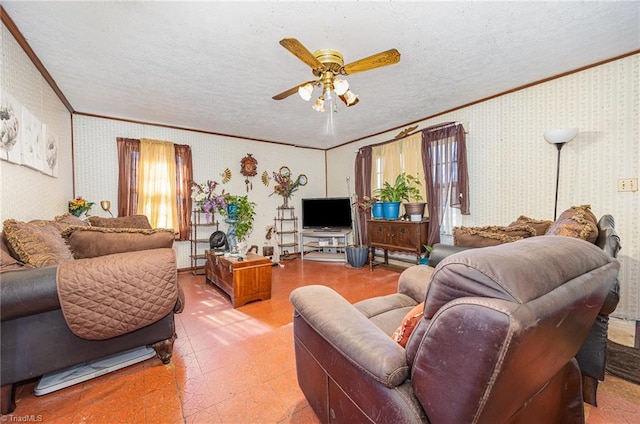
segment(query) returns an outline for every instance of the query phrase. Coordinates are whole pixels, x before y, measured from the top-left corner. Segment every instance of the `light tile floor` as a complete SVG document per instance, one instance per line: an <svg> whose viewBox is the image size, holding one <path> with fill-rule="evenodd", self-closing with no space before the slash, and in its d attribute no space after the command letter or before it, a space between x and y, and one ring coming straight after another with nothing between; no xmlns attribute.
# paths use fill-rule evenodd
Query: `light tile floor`
<svg viewBox="0 0 640 424"><path fill-rule="evenodd" d="M175 345L172 363L164 366L154 358L104 376L40 397L32 395L36 380L19 385L17 396L17 409L13 415L1 417L7 422L39 421L49 424L132 423L154 424L203 423L319 423L297 385L294 361L292 329L292 308L288 299L289 293L297 286L319 283L331 286L352 302L368 297L395 292L399 270L379 267L371 273L367 267L355 271L342 264L294 260L285 262L285 268L273 267L273 298L232 309L227 297L214 287L205 284L203 276L194 276L189 272L180 273L179 280L186 294L185 312L176 316L178 338ZM609 375L600 386L598 394L599 408L586 406L587 424L640 423L640 387Z"/></svg>

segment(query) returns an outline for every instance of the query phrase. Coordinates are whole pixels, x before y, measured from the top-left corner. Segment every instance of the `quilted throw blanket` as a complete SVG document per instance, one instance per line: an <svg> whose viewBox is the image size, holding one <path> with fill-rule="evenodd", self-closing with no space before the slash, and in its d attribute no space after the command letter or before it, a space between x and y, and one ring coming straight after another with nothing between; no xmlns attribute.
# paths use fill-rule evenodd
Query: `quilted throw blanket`
<svg viewBox="0 0 640 424"><path fill-rule="evenodd" d="M158 321L169 313L176 303L178 296L177 274L175 252L170 248L165 248L115 254L93 258L76 260L60 264L57 273L57 289L62 311L69 328L78 337L93 340L102 340L128 333Z"/></svg>

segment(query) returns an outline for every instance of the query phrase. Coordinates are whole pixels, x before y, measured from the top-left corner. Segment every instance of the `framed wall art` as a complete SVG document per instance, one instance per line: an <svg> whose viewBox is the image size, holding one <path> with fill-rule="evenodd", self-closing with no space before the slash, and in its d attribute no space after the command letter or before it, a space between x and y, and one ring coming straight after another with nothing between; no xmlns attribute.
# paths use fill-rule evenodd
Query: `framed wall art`
<svg viewBox="0 0 640 424"><path fill-rule="evenodd" d="M18 164L22 164L22 146L20 130L21 126L21 117L22 105L11 96L4 91L0 90L0 158L7 161Z"/></svg>

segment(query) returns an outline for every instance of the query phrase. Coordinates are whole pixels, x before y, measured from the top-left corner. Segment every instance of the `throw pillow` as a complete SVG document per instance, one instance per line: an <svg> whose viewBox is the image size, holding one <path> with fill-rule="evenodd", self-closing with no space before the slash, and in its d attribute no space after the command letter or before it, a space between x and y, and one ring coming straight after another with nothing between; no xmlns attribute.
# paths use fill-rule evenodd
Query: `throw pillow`
<svg viewBox="0 0 640 424"><path fill-rule="evenodd" d="M117 253L136 251L160 248L171 248L175 237L172 230L164 229L107 228L90 226L92 227L70 227L62 232L62 236L70 247L75 259L89 258Z"/></svg>
<svg viewBox="0 0 640 424"><path fill-rule="evenodd" d="M65 213L65 214L55 217L55 222L61 227L60 230L62 231L67 228L71 226L89 226L90 224L89 222L79 218L69 213Z"/></svg>
<svg viewBox="0 0 640 424"><path fill-rule="evenodd" d="M527 225L534 229L536 233L536 236L544 235L546 233L553 223L553 221L549 220L538 220L522 215L521 215L512 223L508 226L514 226Z"/></svg>
<svg viewBox="0 0 640 424"><path fill-rule="evenodd" d="M4 237L0 232L0 273L7 271L19 270L24 268L24 264L23 264L12 256L9 252L7 247L4 242Z"/></svg>
<svg viewBox="0 0 640 424"><path fill-rule="evenodd" d="M110 228L125 228L148 229L152 228L147 217L144 215L133 215L129 216L106 218L95 216L88 217L88 220L92 226Z"/></svg>
<svg viewBox="0 0 640 424"><path fill-rule="evenodd" d="M470 227L454 227L454 245L464 247L477 248L498 245L504 243L513 242L518 240L536 235L536 232L531 226L524 225L506 227L498 226Z"/></svg>
<svg viewBox="0 0 640 424"><path fill-rule="evenodd" d="M23 262L36 267L40 267L53 265L72 260L74 259L69 249L60 235L60 231L55 224L45 221L35 221L27 223L18 221L13 219L7 219L3 225L3 230L7 246L14 257Z"/></svg>
<svg viewBox="0 0 640 424"><path fill-rule="evenodd" d="M590 209L590 205L583 205L579 206L573 206L562 213L545 234L550 235L560 235L583 239L592 243L596 241L598 236L597 219Z"/></svg>
<svg viewBox="0 0 640 424"><path fill-rule="evenodd" d="M412 310L407 313L403 320L401 325L394 332L391 337L398 343L403 347L405 347L412 333L419 321L424 315L424 307L425 303L423 302L414 307Z"/></svg>

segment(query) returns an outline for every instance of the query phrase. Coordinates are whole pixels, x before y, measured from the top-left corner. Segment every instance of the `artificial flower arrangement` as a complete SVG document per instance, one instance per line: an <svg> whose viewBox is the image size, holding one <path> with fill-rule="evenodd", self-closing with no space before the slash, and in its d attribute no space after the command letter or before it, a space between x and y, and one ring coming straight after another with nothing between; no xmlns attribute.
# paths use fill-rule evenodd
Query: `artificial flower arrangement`
<svg viewBox="0 0 640 424"><path fill-rule="evenodd" d="M354 195L356 199L356 204L358 208L359 211L364 212L370 211L372 207L373 203L376 203L380 201L378 198L374 197L372 198L368 196L363 196L362 200L360 201L357 200L357 196L355 193Z"/></svg>
<svg viewBox="0 0 640 424"><path fill-rule="evenodd" d="M207 182L202 184L192 183L192 199L198 209L205 212L206 221L211 222L212 216L216 210L221 211L226 210L226 203L224 190L219 195L215 191L218 185L217 181L208 180Z"/></svg>
<svg viewBox="0 0 640 424"><path fill-rule="evenodd" d="M288 200L292 195L298 189L301 184L300 177L294 180L288 175L284 175L280 173L273 172L273 176L276 183L274 187L274 192L270 195L277 194L283 197L284 201L283 207L287 207L288 203Z"/></svg>
<svg viewBox="0 0 640 424"><path fill-rule="evenodd" d="M79 196L69 202L68 207L68 212L77 217L81 216L83 214L87 213L90 209L95 203L94 202L90 202L85 199L81 196Z"/></svg>

